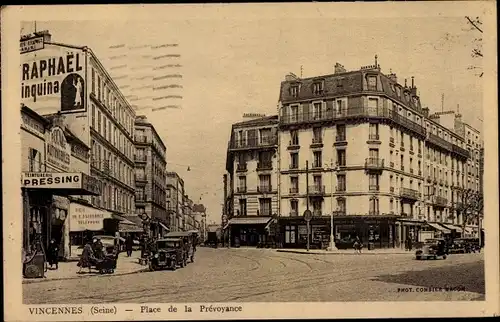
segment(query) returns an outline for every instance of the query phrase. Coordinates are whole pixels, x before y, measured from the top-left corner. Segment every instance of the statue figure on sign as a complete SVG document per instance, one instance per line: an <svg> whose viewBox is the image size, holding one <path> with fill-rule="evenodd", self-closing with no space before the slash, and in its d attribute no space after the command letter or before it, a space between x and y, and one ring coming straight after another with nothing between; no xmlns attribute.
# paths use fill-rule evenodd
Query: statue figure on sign
<svg viewBox="0 0 500 322"><path fill-rule="evenodd" d="M75 97L74 106L77 107L82 105L81 97L82 89L82 83L80 77L75 84L75 80L73 77L73 86L74 86L76 91L75 93Z"/></svg>

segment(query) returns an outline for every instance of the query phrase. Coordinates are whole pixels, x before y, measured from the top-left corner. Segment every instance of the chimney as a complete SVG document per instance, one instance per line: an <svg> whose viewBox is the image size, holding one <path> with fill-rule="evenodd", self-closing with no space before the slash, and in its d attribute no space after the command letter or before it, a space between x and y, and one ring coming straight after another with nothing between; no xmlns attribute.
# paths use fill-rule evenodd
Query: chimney
<svg viewBox="0 0 500 322"><path fill-rule="evenodd" d="M429 109L430 108L426 107L422 109L422 111L425 117L428 117L429 115Z"/></svg>
<svg viewBox="0 0 500 322"><path fill-rule="evenodd" d="M334 74L344 73L346 72L346 68L345 70L344 66L337 62L334 67Z"/></svg>
<svg viewBox="0 0 500 322"><path fill-rule="evenodd" d="M430 115L429 118L430 119L438 123L440 123L440 115L435 113L435 114Z"/></svg>
<svg viewBox="0 0 500 322"><path fill-rule="evenodd" d="M297 76L295 74L291 73L287 74L285 77L285 81L292 81L297 80Z"/></svg>
<svg viewBox="0 0 500 322"><path fill-rule="evenodd" d="M393 70L391 68L390 73L388 76L389 79L395 83L397 83L397 75L391 71Z"/></svg>
<svg viewBox="0 0 500 322"><path fill-rule="evenodd" d="M404 87L407 88L407 80L405 77L404 82Z"/></svg>
<svg viewBox="0 0 500 322"><path fill-rule="evenodd" d="M412 75L411 80L411 86L410 90L412 95L415 96L417 96L417 89L414 84L414 78Z"/></svg>
<svg viewBox="0 0 500 322"><path fill-rule="evenodd" d="M43 36L43 39L44 43L49 42L51 42L51 35L49 31L47 30L42 30L44 31L35 32L34 34L37 36Z"/></svg>

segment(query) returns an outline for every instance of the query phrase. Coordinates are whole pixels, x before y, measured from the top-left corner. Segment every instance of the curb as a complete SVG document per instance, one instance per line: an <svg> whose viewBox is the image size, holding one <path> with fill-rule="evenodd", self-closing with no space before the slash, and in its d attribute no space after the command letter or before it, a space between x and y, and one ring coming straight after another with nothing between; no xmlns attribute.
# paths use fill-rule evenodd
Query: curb
<svg viewBox="0 0 500 322"><path fill-rule="evenodd" d="M379 252L364 252L360 254L359 254L352 252L314 252L316 251L310 252L306 252L290 250L275 250L278 252L293 253L297 254L314 255L349 255L353 256L366 255L413 255L413 253L407 252L406 253L400 252L383 253Z"/></svg>
<svg viewBox="0 0 500 322"><path fill-rule="evenodd" d="M58 281L88 278L106 276L121 276L135 274L149 271L149 269L147 268L141 267L140 269L128 272L119 273L107 274L99 274L88 276L84 276L78 275L70 277L66 277L49 279L45 278L33 279L27 279L23 278L22 284L43 283L43 282Z"/></svg>

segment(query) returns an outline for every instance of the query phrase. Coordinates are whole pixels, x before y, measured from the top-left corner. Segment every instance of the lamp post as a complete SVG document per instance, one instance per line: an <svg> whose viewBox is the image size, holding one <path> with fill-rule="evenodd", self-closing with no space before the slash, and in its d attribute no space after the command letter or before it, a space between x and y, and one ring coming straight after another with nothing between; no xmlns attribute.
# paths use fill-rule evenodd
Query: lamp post
<svg viewBox="0 0 500 322"><path fill-rule="evenodd" d="M334 227L334 213L333 206L334 190L333 179L334 173L336 170L333 166L333 159L331 159L330 172L331 170L331 207L330 236L330 244L328 248L328 250L333 251L337 250L336 245L335 247Z"/></svg>

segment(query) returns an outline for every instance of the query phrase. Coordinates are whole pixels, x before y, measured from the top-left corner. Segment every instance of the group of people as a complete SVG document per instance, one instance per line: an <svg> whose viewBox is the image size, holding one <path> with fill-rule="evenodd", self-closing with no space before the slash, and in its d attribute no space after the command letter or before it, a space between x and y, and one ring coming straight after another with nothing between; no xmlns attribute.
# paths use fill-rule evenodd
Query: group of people
<svg viewBox="0 0 500 322"><path fill-rule="evenodd" d="M99 238L93 238L92 240L88 239L86 243L79 261L77 265L80 267L80 271L84 268L91 268L99 260L104 259L105 255L105 250L103 244Z"/></svg>

